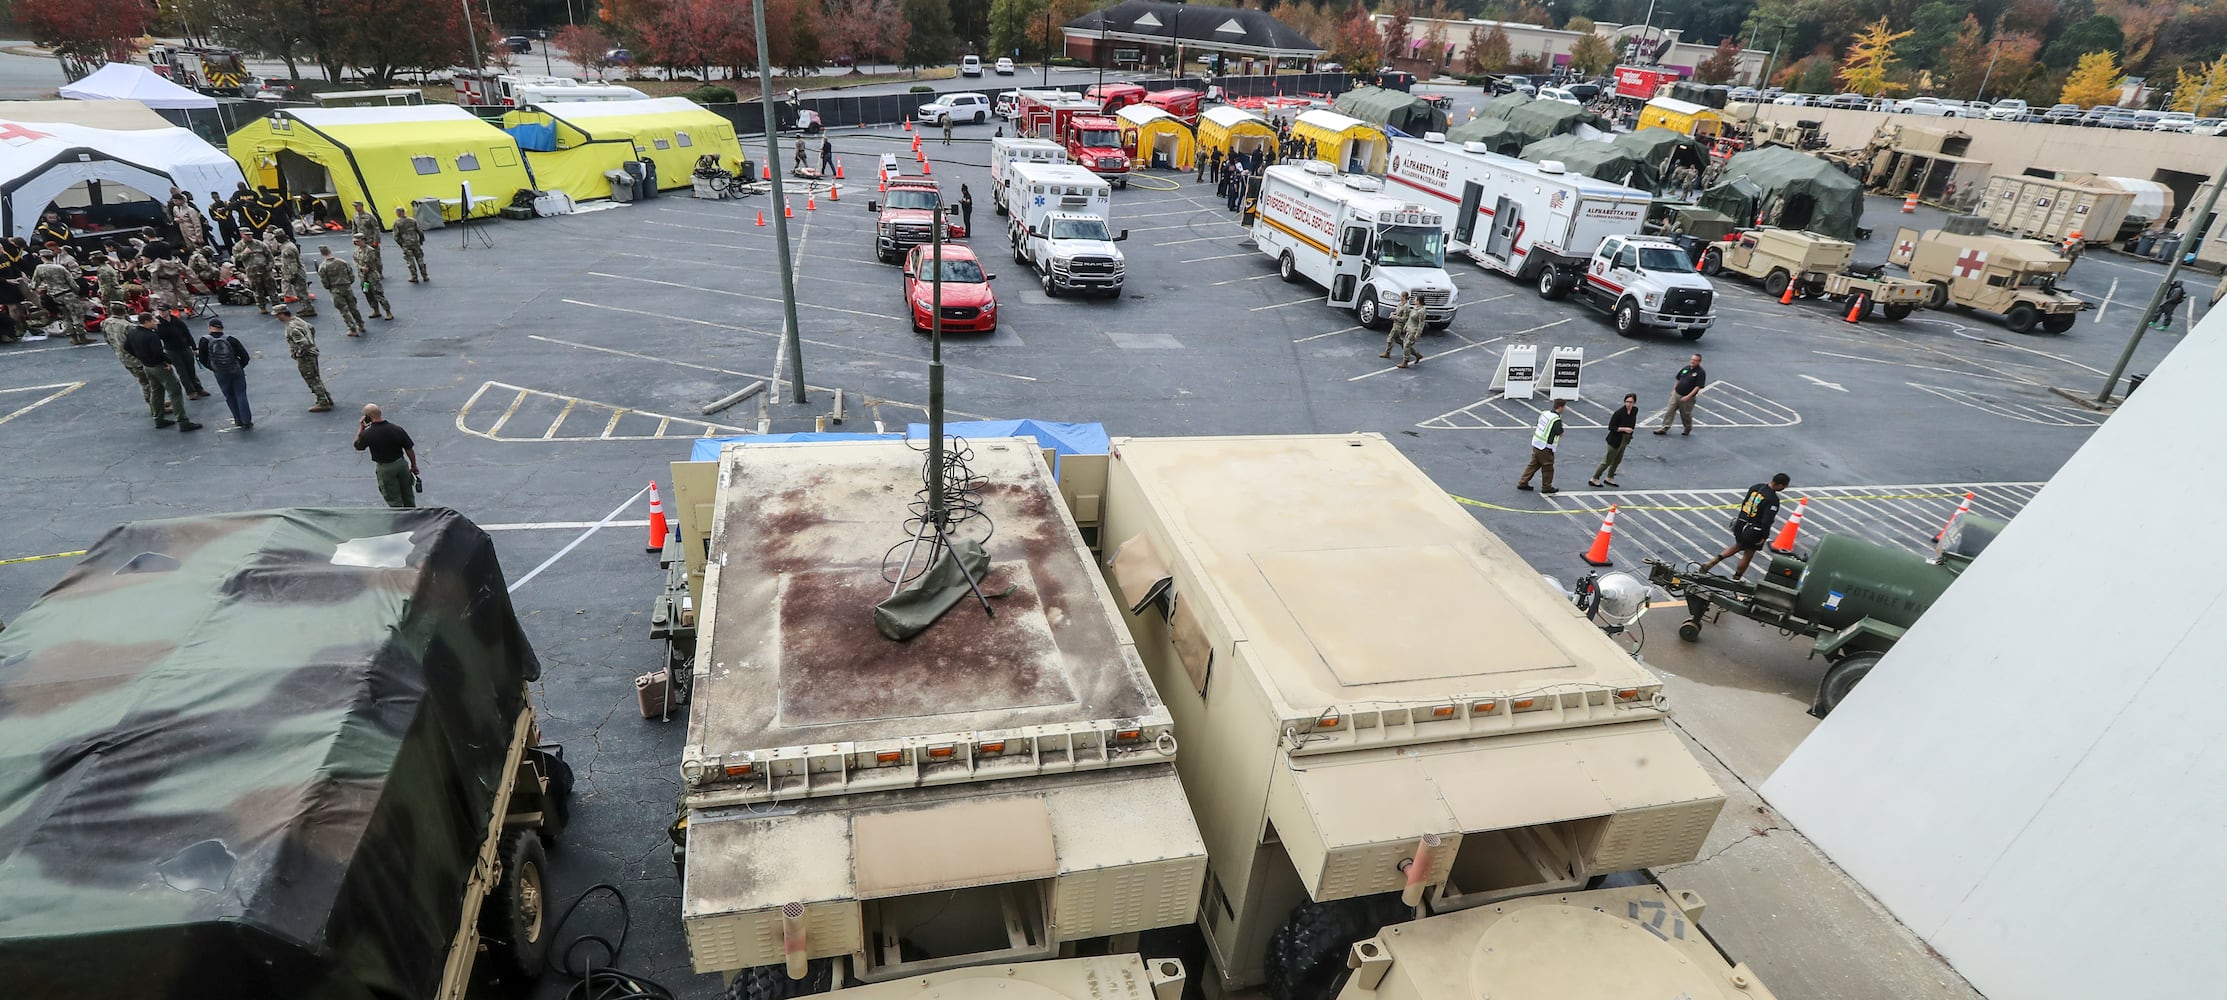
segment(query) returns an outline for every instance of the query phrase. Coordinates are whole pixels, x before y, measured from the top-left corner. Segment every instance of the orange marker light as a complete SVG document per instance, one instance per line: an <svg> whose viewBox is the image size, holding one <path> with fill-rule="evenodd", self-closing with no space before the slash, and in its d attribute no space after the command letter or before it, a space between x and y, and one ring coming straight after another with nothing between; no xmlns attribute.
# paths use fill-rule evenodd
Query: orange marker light
<svg viewBox="0 0 2227 1000"><path fill-rule="evenodd" d="M734 763L725 766L725 772L729 777L750 775L753 771L753 765L749 763Z"/></svg>
<svg viewBox="0 0 2227 1000"><path fill-rule="evenodd" d="M1525 698L1513 701L1512 706L1516 711L1527 710L1533 707L1535 703L1534 699Z"/></svg>
<svg viewBox="0 0 2227 1000"><path fill-rule="evenodd" d="M901 760L902 756L901 752L897 751L882 751L876 753L876 764L882 764L895 763Z"/></svg>

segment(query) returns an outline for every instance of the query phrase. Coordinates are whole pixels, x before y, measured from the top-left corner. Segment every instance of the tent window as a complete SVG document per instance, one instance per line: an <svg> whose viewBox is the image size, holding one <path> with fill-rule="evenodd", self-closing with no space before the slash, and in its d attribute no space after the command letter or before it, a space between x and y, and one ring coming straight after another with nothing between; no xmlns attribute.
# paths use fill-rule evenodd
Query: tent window
<svg viewBox="0 0 2227 1000"><path fill-rule="evenodd" d="M654 149L663 150L671 149L671 144L668 140L661 138L653 138Z"/></svg>
<svg viewBox="0 0 2227 1000"><path fill-rule="evenodd" d="M691 148L693 144L691 136L686 132L678 130L675 134L675 139L678 145L683 148Z"/></svg>
<svg viewBox="0 0 2227 1000"><path fill-rule="evenodd" d="M416 173L420 175L434 175L440 172L438 161L434 156L412 156L412 163Z"/></svg>
<svg viewBox="0 0 2227 1000"><path fill-rule="evenodd" d="M512 149L505 146L490 147L490 152L495 165L499 167L508 167L516 165L516 160Z"/></svg>
<svg viewBox="0 0 2227 1000"><path fill-rule="evenodd" d="M457 169L462 172L476 171L480 169L480 164L476 154L464 153L457 156L456 161Z"/></svg>

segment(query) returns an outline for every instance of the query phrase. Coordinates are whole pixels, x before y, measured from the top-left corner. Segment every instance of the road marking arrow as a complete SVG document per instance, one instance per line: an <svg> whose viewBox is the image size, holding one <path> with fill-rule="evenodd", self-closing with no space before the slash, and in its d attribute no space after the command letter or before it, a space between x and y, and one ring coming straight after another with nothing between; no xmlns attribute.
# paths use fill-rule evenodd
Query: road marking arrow
<svg viewBox="0 0 2227 1000"><path fill-rule="evenodd" d="M1843 385L1833 382L1825 381L1806 374L1800 374L1800 377L1815 385L1837 391L1848 392Z"/></svg>

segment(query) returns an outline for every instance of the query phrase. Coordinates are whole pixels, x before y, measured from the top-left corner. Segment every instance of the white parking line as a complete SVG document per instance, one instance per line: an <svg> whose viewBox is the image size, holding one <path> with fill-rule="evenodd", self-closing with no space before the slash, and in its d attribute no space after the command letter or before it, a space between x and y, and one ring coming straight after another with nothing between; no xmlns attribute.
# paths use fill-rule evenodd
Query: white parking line
<svg viewBox="0 0 2227 1000"><path fill-rule="evenodd" d="M784 339L780 333L689 317L590 302L569 298L559 300L566 304L739 332L778 341ZM921 358L806 338L801 343L829 349L846 351L902 361L908 364L919 364ZM1021 381L1032 382L1039 381L1036 377L979 368L946 362L947 368Z"/></svg>
<svg viewBox="0 0 2227 1000"><path fill-rule="evenodd" d="M1222 237L1205 237L1149 244L1155 247L1163 247L1180 245L1224 239L1231 239L1240 238L1242 234L1233 234Z"/></svg>
<svg viewBox="0 0 2227 1000"><path fill-rule="evenodd" d="M1177 263L1187 264L1254 256L1252 253L1235 253L1183 260Z"/></svg>
<svg viewBox="0 0 2227 1000"><path fill-rule="evenodd" d="M657 279L590 271L585 273L591 276L651 284L776 303L783 302L781 298L687 284ZM815 309L900 322L906 318L888 314L823 305L799 300L796 304L799 308Z"/></svg>
<svg viewBox="0 0 2227 1000"><path fill-rule="evenodd" d="M1324 300L1320 298L1311 298L1309 299L1273 304L1255 307L1251 307L1248 311L1261 311L1284 308L1293 306L1322 303Z"/></svg>
<svg viewBox="0 0 2227 1000"><path fill-rule="evenodd" d="M1473 342L1460 347L1440 352L1429 356L1432 359L1440 359L1452 354L1491 344L1507 338L1503 337L1496 337L1489 340ZM1349 378L1348 382L1355 382L1398 370L1403 366L1392 366ZM1559 322L1568 322L1564 320L1547 326L1558 325ZM1524 331L1521 333L1528 333L1532 331Z"/></svg>
<svg viewBox="0 0 2227 1000"><path fill-rule="evenodd" d="M1241 278L1229 279L1222 281L1212 282L1210 286L1220 286L1243 282L1255 281L1280 276L1275 272L1268 273Z"/></svg>
<svg viewBox="0 0 2227 1000"><path fill-rule="evenodd" d="M1362 326L1357 325L1314 335L1295 339L1293 343L1303 343L1366 329Z"/></svg>

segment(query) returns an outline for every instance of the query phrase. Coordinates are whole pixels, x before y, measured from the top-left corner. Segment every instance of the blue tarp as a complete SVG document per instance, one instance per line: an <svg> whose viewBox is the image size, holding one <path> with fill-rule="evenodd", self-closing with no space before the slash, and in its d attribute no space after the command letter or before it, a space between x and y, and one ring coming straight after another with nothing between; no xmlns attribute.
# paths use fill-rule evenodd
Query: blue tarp
<svg viewBox="0 0 2227 1000"><path fill-rule="evenodd" d="M517 143L521 150L532 152L552 152L556 150L556 133L553 124L543 123L522 123L504 129Z"/></svg>
<svg viewBox="0 0 2227 1000"><path fill-rule="evenodd" d="M1073 423L1019 419L1014 420L966 421L946 423L946 431L949 436L976 439L1031 437L1060 456L1071 454L1107 455L1111 442L1101 423ZM806 432L787 434L733 436L695 439L691 451L690 461L715 461L721 447L728 443L782 443L898 439L924 440L928 434L926 423L908 424L905 435L890 433Z"/></svg>

